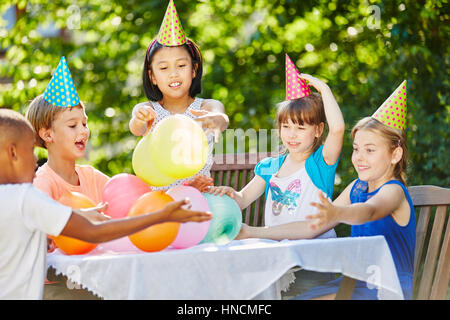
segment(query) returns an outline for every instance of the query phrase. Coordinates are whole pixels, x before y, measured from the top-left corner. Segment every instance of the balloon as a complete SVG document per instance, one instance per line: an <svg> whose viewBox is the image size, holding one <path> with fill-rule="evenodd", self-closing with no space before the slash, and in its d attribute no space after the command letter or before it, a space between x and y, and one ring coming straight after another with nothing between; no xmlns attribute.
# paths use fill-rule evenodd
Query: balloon
<svg viewBox="0 0 450 320"><path fill-rule="evenodd" d="M133 153L132 160L132 166L134 171L136 175L147 183L153 186L163 186L170 185L178 179L171 177L167 176L161 173L155 166L150 156L150 152L151 137L152 133L150 132L140 140L135 149Z"/></svg>
<svg viewBox="0 0 450 320"><path fill-rule="evenodd" d="M207 138L201 126L192 119L184 115L177 114L166 117L157 124L152 131L150 147L150 156L156 168L164 175L178 179L187 178L199 172L205 164L208 157L209 149Z"/></svg>
<svg viewBox="0 0 450 320"><path fill-rule="evenodd" d="M210 226L208 232L201 243L206 243L210 242L221 245L226 244L233 240L238 234L242 225L242 213L237 203L227 195L218 196L207 193L202 193L206 199L213 216L210 222Z"/></svg>
<svg viewBox="0 0 450 320"><path fill-rule="evenodd" d="M170 245L176 237L179 230L180 223L174 222L166 222L154 225L153 225L143 230L128 236L130 240L135 246L144 251L150 252L161 251ZM141 196L132 207L128 215L130 217L136 216L162 209L169 203L173 201L173 199L163 191L152 191Z"/></svg>
<svg viewBox="0 0 450 320"><path fill-rule="evenodd" d="M90 243L69 237L61 235L55 237L51 237L54 241L57 247L67 255L78 255L85 254L91 251L97 247L97 244ZM90 198L83 194L76 192L70 192L63 195L58 201L64 205L72 207L73 209L88 208L95 207L94 202Z"/></svg>
<svg viewBox="0 0 450 320"><path fill-rule="evenodd" d="M121 218L126 217L129 211L132 206L140 196L151 191L151 189L149 185L135 175L125 173L121 173L114 176L108 181L104 187L102 194L102 198L103 202L108 202L108 206L105 213L113 218Z"/></svg>
<svg viewBox="0 0 450 320"><path fill-rule="evenodd" d="M190 247L196 245L204 238L208 231L210 223L210 221L205 221L203 222L191 222L181 223L178 234L172 243L171 246L178 249ZM170 188L166 193L176 201L182 200L188 197L190 200L192 210L205 211L209 211L209 206L204 196L195 188L188 186L183 186L181 185Z"/></svg>
<svg viewBox="0 0 450 320"><path fill-rule="evenodd" d="M99 245L96 250L97 253L104 252L119 252L124 253L122 252L133 253L137 253L141 252L129 239L128 237L123 237L117 239L106 242L99 244Z"/></svg>

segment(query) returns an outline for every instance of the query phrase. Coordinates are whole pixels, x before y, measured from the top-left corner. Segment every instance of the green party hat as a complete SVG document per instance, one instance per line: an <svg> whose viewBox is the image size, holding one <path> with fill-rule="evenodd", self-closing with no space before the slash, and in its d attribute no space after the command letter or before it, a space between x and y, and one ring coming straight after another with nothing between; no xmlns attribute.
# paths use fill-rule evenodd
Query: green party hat
<svg viewBox="0 0 450 320"><path fill-rule="evenodd" d="M186 37L179 18L177 11L173 2L173 0L170 0L169 4L166 11L164 19L161 26L157 37L157 41L161 44L165 46L177 46L182 45L186 43Z"/></svg>
<svg viewBox="0 0 450 320"><path fill-rule="evenodd" d="M405 79L389 97L377 110L372 116L372 117L376 119L382 123L393 128L404 130L406 127L407 98L406 93L406 81Z"/></svg>
<svg viewBox="0 0 450 320"><path fill-rule="evenodd" d="M66 61L65 57L61 57L60 61L51 79L44 92L44 99L49 103L54 106L65 107L72 107L80 104L80 100L78 94L74 85L73 80Z"/></svg>

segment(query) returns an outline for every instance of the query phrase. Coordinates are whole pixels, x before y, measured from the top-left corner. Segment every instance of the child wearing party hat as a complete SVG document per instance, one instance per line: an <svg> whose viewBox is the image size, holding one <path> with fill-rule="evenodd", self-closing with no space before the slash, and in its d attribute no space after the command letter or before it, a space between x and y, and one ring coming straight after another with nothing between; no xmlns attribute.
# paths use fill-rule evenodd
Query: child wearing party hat
<svg viewBox="0 0 450 320"><path fill-rule="evenodd" d="M406 186L407 145L405 132L406 124L406 81L403 81L387 100L383 103L371 117L366 117L358 121L352 130L353 146L352 162L358 175L358 179L349 184L339 196L331 203L319 193L320 200L312 204L319 212L307 216L311 230L318 230L332 228L338 224L343 223L351 225L351 237L383 235L386 240L391 252L405 299L412 299L416 226L416 222L413 204ZM295 299L334 298L342 277L322 286L314 288L299 296ZM378 289L374 286L369 286L363 281L358 280L351 299L377 299Z"/></svg>
<svg viewBox="0 0 450 320"><path fill-rule="evenodd" d="M309 203L319 200L318 192L324 192L327 197L332 197L335 174L343 142L345 125L341 111L328 85L316 78L306 74L300 74L286 53L286 100L278 105L276 122L283 145L286 150L280 157L262 159L255 167L255 177L239 192L228 186L212 187L207 191L216 194L226 194L237 201L241 209L246 208L264 192L266 194L264 227L254 227L243 224L237 239L252 238L263 238L276 240L337 237L333 228L309 229L305 220L306 214L316 211ZM301 270L294 273L294 278L291 271L284 277L290 281L298 279L283 296L294 296L310 288L334 279L334 274ZM327 122L329 130L324 143L322 136ZM313 93L306 82L307 80L319 93Z"/></svg>
<svg viewBox="0 0 450 320"><path fill-rule="evenodd" d="M33 182L34 186L58 202L68 192L77 192L86 195L96 203L100 212L105 209L105 204L102 204L102 192L105 184L109 181L109 177L90 165L82 165L76 164L76 160L83 158L90 133L87 123L87 118L84 105L80 99L76 89L65 57L61 57L58 65L44 93L33 99L26 111L26 117L33 126L37 146L47 149L48 153L48 160L37 171ZM64 297L71 298L79 294L84 294L79 290L67 290L63 283L56 281L50 282L46 280L45 293L45 298L52 299L55 295L58 299ZM89 219L107 220L110 218L93 210ZM52 252L55 248L54 241L48 238L48 250Z"/></svg>
<svg viewBox="0 0 450 320"><path fill-rule="evenodd" d="M185 200L170 203L163 209L136 217L121 219L95 224L80 214L92 211L88 209L72 209L56 202L31 184L37 167L37 159L34 153L35 135L33 128L24 116L15 111L3 108L0 113L0 181L0 300L23 299L31 300L42 299L46 269L46 233L54 236L63 235L94 243L108 241L134 233L152 225L167 222L186 222L191 221L200 222L212 219L209 213L188 210L183 208L189 202Z"/></svg>
<svg viewBox="0 0 450 320"><path fill-rule="evenodd" d="M110 178L98 170L89 165L82 165L76 164L76 160L84 157L90 133L87 122L87 118L84 105L80 100L72 79L65 57L61 57L60 61L50 81L43 94L33 99L26 111L26 116L32 125L36 133L37 145L48 150L48 161L37 170L34 185L57 201L67 192L78 192L84 194L90 198L97 204L102 201L102 193L104 186Z"/></svg>
<svg viewBox="0 0 450 320"><path fill-rule="evenodd" d="M143 72L143 83L144 91L149 101L137 105L133 108L132 115L129 125L130 131L136 136L143 136L153 129L158 122L172 114L183 114L198 121L206 131L209 145L209 156L205 165L196 176L178 180L171 185L154 189L166 189L179 184L192 185L201 190L205 187L213 184L209 174L213 162L212 157L213 143L218 140L219 135L227 128L229 121L225 113L223 104L219 101L211 99L202 99L195 96L201 92L201 81L203 69L203 61L199 47L185 35L176 9L173 0L170 0L162 25L157 36L148 47L145 57Z"/></svg>
<svg viewBox="0 0 450 320"><path fill-rule="evenodd" d="M341 111L328 85L315 77L305 74L300 74L286 53L286 100L278 105L276 120L282 143L286 150L284 154L275 158L265 158L255 166L255 177L239 192L228 186L210 187L208 192L221 195L226 194L235 199L242 209L246 208L264 192L266 193L265 219L266 227L253 227L243 224L241 231L237 238L267 238L275 240L323 237L335 237L335 231L328 229L312 230L306 227L305 215L312 212L314 208L310 206L310 202L319 200L317 193L322 190L331 199L333 190L335 173L341 151L345 126ZM325 127L328 122L329 131L324 143L322 137ZM307 80L319 93L313 93L306 81Z"/></svg>

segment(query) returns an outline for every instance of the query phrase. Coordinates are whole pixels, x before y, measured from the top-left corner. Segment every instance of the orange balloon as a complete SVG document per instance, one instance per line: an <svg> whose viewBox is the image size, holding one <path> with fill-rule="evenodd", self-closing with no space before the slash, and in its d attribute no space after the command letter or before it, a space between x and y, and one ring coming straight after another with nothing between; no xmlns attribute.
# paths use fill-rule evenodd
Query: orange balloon
<svg viewBox="0 0 450 320"><path fill-rule="evenodd" d="M69 255L78 255L85 254L91 251L97 247L97 244L90 243L73 238L60 235L56 237L52 237L57 247L61 249L65 253ZM65 194L58 200L61 204L72 207L74 209L86 208L90 208L95 206L94 202L88 197L86 195L76 192L70 192Z"/></svg>
<svg viewBox="0 0 450 320"><path fill-rule="evenodd" d="M180 224L176 222L166 222L150 226L143 230L128 236L130 240L138 249L148 252L154 252L163 250L173 242L177 236ZM173 201L173 198L168 195L163 191L151 191L141 196L131 208L128 215L129 217L136 216L162 209L169 203Z"/></svg>

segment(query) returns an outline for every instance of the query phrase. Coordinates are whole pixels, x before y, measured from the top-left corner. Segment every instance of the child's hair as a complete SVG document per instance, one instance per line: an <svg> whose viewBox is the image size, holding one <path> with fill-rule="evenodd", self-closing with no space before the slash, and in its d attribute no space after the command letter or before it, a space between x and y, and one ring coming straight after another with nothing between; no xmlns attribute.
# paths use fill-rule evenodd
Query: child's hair
<svg viewBox="0 0 450 320"><path fill-rule="evenodd" d="M2 108L0 110L0 143L4 139L18 139L23 136L26 131L33 132L33 128L29 122L24 116L17 112L10 109Z"/></svg>
<svg viewBox="0 0 450 320"><path fill-rule="evenodd" d="M152 101L160 101L163 97L162 93L157 86L153 84L149 76L149 72L152 72L151 67L152 59L155 53L164 46L154 39L147 49L144 65L142 77L143 77L143 84L144 92L148 99ZM187 38L186 43L180 46L186 49L189 54L191 58L192 64L193 69L196 70L196 75L192 81L189 91L189 96L193 98L201 92L201 81L203 70L203 59L199 48L197 44L193 41Z"/></svg>
<svg viewBox="0 0 450 320"><path fill-rule="evenodd" d="M368 130L373 132L379 135L385 139L390 148L391 152L397 147L401 147L403 150L403 154L401 160L395 165L394 172L394 177L402 182L406 187L407 175L406 177L407 165L407 147L406 134L404 130L396 129L389 126L383 124L374 118L370 117L365 117L357 122L351 131L352 137L354 140L357 130Z"/></svg>
<svg viewBox="0 0 450 320"><path fill-rule="evenodd" d="M289 119L296 124L302 125L305 123L311 125L320 125L322 122L325 126L326 118L322 98L320 94L315 92L310 95L299 99L287 100L282 102L277 105L276 125L279 131L283 125L281 124L288 122ZM322 134L319 138L316 138L312 148L313 152L317 150L322 144L323 131Z"/></svg>
<svg viewBox="0 0 450 320"><path fill-rule="evenodd" d="M46 101L43 94L41 94L32 100L26 111L26 117L31 124L34 129L36 138L36 145L40 147L46 148L45 143L38 133L41 128L51 128L52 124L58 113L64 110L72 108L73 107L64 107L54 106ZM83 104L80 100L80 105L84 108Z"/></svg>

